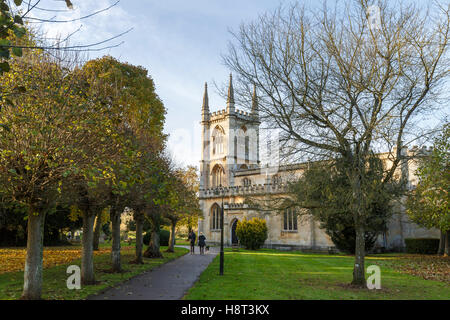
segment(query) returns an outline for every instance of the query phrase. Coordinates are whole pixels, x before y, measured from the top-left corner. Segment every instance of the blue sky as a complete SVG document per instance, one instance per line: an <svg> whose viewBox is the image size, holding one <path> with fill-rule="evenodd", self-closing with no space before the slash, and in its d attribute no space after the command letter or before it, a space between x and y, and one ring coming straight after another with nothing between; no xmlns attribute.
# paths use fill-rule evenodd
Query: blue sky
<svg viewBox="0 0 450 320"><path fill-rule="evenodd" d="M120 60L145 67L155 82L157 91L167 110L165 130L170 136L168 146L176 161L181 165L189 164L198 166L200 158L201 135L200 120L204 81L208 82L210 110L214 111L225 107L225 101L215 90L214 81L219 85L226 83L230 72L222 63L221 54L226 53L228 42L233 39L228 30L237 30L241 23L253 20L266 11L271 11L279 6L280 2L286 4L295 0L121 0L117 5L88 19L68 23L54 24L44 24L44 29L50 37L69 34L81 27L80 31L75 33L71 41L76 44L87 44L105 40L133 27L132 31L111 44L124 41L119 47L89 54L89 58L110 54ZM63 0L42 0L34 11L34 15L51 18L56 15L58 19L75 19L108 7L118 0L72 0L75 9L56 13L43 11L38 8L66 9ZM298 0L307 7L321 6L322 1Z"/></svg>
<svg viewBox="0 0 450 320"><path fill-rule="evenodd" d="M125 42L119 47L89 54L90 59L107 53L125 62L145 67L155 82L157 91L167 110L165 132L170 134L169 147L176 159L181 165L192 164L198 166L200 158L200 139L201 129L199 125L204 82L208 82L211 111L225 107L225 102L215 91L213 81L219 84L227 82L229 71L222 63L221 54L225 53L231 36L228 30L238 28L241 22L252 20L265 11L275 9L281 2L277 0L208 0L121 0L118 5L89 19L67 24L49 24L46 29L52 37L56 32L63 35L73 32L81 26L81 30L72 37L74 43L94 43L118 34L132 27L132 31L120 39ZM117 0L99 0L95 1L73 0L74 10L55 14L60 18L70 18L79 17L107 7ZM55 0L43 0L39 5L42 8L55 8ZM37 9L35 15L55 15ZM59 9L64 8L64 3L56 4ZM280 1L286 3L291 1Z"/></svg>

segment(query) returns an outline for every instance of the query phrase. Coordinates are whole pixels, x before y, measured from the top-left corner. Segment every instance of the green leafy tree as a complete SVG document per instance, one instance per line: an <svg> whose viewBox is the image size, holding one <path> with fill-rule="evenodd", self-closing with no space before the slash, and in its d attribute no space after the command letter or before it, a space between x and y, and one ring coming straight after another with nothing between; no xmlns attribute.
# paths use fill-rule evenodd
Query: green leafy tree
<svg viewBox="0 0 450 320"><path fill-rule="evenodd" d="M10 203L2 202L0 206L0 246L10 247L15 246L26 247L27 239L27 209L23 206L19 205L15 202ZM74 229L80 228L81 224L78 220L74 221L70 218L69 214L70 210L66 207L58 205L47 213L43 233L44 231L44 246L63 245L67 245L68 243L64 235L64 232Z"/></svg>
<svg viewBox="0 0 450 320"><path fill-rule="evenodd" d="M449 205L450 171L449 153L450 141L450 124L445 124L441 133L435 140L433 149L430 155L424 155L419 162L419 166L416 172L419 180L415 189L409 194L407 204L407 212L411 220L424 227L429 228L437 228L441 230L441 241L439 253L449 255L450 229L450 216Z"/></svg>
<svg viewBox="0 0 450 320"><path fill-rule="evenodd" d="M290 191L294 196L293 201L287 201L286 205L310 209L298 212L302 214L310 214L317 220L339 250L353 254L355 253L356 235L351 207L351 183L345 172L343 161L339 160L331 163L312 163L298 180L290 184ZM384 171L382 161L374 155L370 160L365 175L370 181L370 188L366 189L365 195L367 200L365 209L367 216L364 227L365 250L369 251L373 246L379 234L386 231L386 224L392 214L391 201L401 193L401 184L383 184L383 177Z"/></svg>

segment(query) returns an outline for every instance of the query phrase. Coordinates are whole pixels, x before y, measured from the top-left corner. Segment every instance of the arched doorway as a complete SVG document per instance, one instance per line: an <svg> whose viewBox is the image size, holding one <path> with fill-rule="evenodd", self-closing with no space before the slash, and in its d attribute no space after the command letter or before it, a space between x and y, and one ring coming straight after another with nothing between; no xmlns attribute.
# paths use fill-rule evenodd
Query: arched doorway
<svg viewBox="0 0 450 320"><path fill-rule="evenodd" d="M238 238L236 234L236 229L238 220L236 219L235 219L232 224L231 227L231 244L237 244L238 242Z"/></svg>

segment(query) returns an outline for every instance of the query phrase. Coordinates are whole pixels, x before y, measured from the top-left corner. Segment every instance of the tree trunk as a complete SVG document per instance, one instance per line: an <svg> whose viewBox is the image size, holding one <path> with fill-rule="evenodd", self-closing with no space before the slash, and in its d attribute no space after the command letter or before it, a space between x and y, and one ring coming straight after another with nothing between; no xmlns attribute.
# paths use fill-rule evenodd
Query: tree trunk
<svg viewBox="0 0 450 320"><path fill-rule="evenodd" d="M136 249L135 253L136 257L134 262L139 264L143 264L143 236L143 217L139 216L135 218L136 228Z"/></svg>
<svg viewBox="0 0 450 320"><path fill-rule="evenodd" d="M35 216L31 210L28 218L27 235L28 233L27 244L27 252L24 273L24 287L21 299L32 300L36 300L41 298L43 274L43 244L45 213L40 213Z"/></svg>
<svg viewBox="0 0 450 320"><path fill-rule="evenodd" d="M122 270L121 266L120 245L120 223L121 223L120 219L121 213L115 208L111 208L110 214L112 226L112 249L111 253L112 271L115 272L121 272Z"/></svg>
<svg viewBox="0 0 450 320"><path fill-rule="evenodd" d="M167 250L165 251L168 252L174 252L175 238L175 233L176 225L177 221L171 221L171 231L169 239L169 245Z"/></svg>
<svg viewBox="0 0 450 320"><path fill-rule="evenodd" d="M75 235L74 237L75 231L75 230L76 229L72 228L70 230L70 241L74 241L75 239Z"/></svg>
<svg viewBox="0 0 450 320"><path fill-rule="evenodd" d="M354 204L352 205L355 227L356 238L355 249L355 260L353 272L353 276L352 285L363 287L365 286L365 271L364 267L365 251L365 240L364 233L365 235L364 220L363 216L364 214L363 200L362 198L363 196L361 188L361 174L358 169L353 175L352 188L352 192Z"/></svg>
<svg viewBox="0 0 450 320"><path fill-rule="evenodd" d="M189 234L191 233L193 229L192 226L192 221L191 217L188 217L188 234Z"/></svg>
<svg viewBox="0 0 450 320"><path fill-rule="evenodd" d="M445 244L445 237L446 237L444 232L441 229L440 231L440 239L439 246L437 254L439 255L443 255L444 254Z"/></svg>
<svg viewBox="0 0 450 320"><path fill-rule="evenodd" d="M151 240L147 249L144 254L144 257L153 258L163 258L163 256L161 252L160 251L160 241L159 226L154 226L152 227L151 236ZM153 225L155 225L154 222Z"/></svg>
<svg viewBox="0 0 450 320"><path fill-rule="evenodd" d="M446 232L445 241L444 256L449 256L450 254L450 231L448 231Z"/></svg>
<svg viewBox="0 0 450 320"><path fill-rule="evenodd" d="M98 251L99 249L99 242L102 228L101 230L101 228L103 223L102 218L103 211L99 211L97 214L97 218L96 219L94 232L93 243L93 249L94 251Z"/></svg>
<svg viewBox="0 0 450 320"><path fill-rule="evenodd" d="M353 277L352 284L358 286L365 286L365 265L364 267L365 261L364 262L365 254L365 244L364 233L365 233L363 225L359 225L356 229L356 238L355 257L355 261L353 273Z"/></svg>
<svg viewBox="0 0 450 320"><path fill-rule="evenodd" d="M94 235L93 232L94 222L96 215L86 210L83 214L83 226L82 249L81 276L81 284L88 285L95 284L94 264L93 259L93 239Z"/></svg>

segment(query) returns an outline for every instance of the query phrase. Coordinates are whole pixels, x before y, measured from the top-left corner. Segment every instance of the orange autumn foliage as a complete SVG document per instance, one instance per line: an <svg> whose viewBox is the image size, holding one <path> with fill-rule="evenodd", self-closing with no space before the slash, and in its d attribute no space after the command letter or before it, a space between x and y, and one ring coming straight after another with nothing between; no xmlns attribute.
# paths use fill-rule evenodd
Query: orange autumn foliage
<svg viewBox="0 0 450 320"><path fill-rule="evenodd" d="M67 264L74 260L81 258L81 248L77 247L58 247L56 248L44 248L43 259L43 267L47 268L58 265ZM8 272L23 271L26 257L26 248L0 248L0 274ZM94 251L95 256L112 252L110 248L100 248L100 251Z"/></svg>

